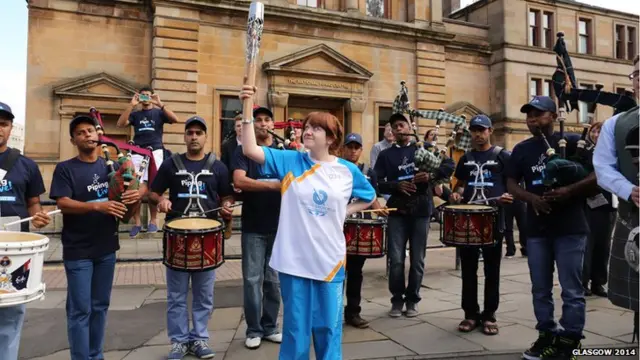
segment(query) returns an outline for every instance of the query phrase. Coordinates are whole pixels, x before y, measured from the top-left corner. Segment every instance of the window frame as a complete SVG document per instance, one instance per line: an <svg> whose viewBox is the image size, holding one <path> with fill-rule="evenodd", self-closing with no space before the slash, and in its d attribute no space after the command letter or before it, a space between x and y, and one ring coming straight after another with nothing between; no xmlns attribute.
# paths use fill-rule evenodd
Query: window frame
<svg viewBox="0 0 640 360"><path fill-rule="evenodd" d="M556 102L556 96L553 87L553 83L552 78L545 75L531 73L528 77L527 88L528 96L529 94L528 101L529 101L535 96L544 96L544 89L546 84L548 84L549 96ZM535 95L531 93L531 85L532 81L536 81L536 93Z"/></svg>
<svg viewBox="0 0 640 360"><path fill-rule="evenodd" d="M315 7L313 6L306 5L302 5L298 4L298 1L301 1L301 0L297 0L296 1L296 5L298 6L311 8L320 9L324 9L324 0L316 0L317 3ZM302 0L303 1L305 1L305 3L308 3L309 0Z"/></svg>
<svg viewBox="0 0 640 360"><path fill-rule="evenodd" d="M626 49L627 51L626 44L627 26L623 24L614 23L614 51L613 58L622 60L626 59ZM621 38L622 39L618 40L618 30L621 29L622 31ZM621 54L620 51L618 42L621 42L622 48Z"/></svg>
<svg viewBox="0 0 640 360"><path fill-rule="evenodd" d="M582 14L577 14L576 21L576 53L584 55L595 55L595 41L594 24L595 22L594 17ZM586 27L587 47L586 52L581 52L580 49L581 38L580 29L580 22L586 21Z"/></svg>
<svg viewBox="0 0 640 360"><path fill-rule="evenodd" d="M625 60L629 60L632 61L638 53L637 37L637 33L638 29L636 26L631 26L627 25L625 28L625 34L627 38L626 40L625 47L626 56ZM629 30L633 29L633 36L630 37ZM632 45L632 51L633 52L629 53L629 45Z"/></svg>
<svg viewBox="0 0 640 360"><path fill-rule="evenodd" d="M213 127L212 131L208 131L207 141L209 141L213 150L219 154L221 154L222 137L222 100L223 97L233 97L237 98L240 88L221 88L219 89L215 89L213 95Z"/></svg>
<svg viewBox="0 0 640 360"><path fill-rule="evenodd" d="M392 113L393 111L393 103L391 102L378 101L374 102L374 125L375 123L374 132L374 140L375 138L374 144L382 140L383 139L379 139L379 133L381 129L380 120L380 108L390 108Z"/></svg>
<svg viewBox="0 0 640 360"><path fill-rule="evenodd" d="M392 12L391 0L382 0L383 2L383 16L379 18L382 19L392 19L392 17L391 10ZM364 14L368 17L378 18L379 17L375 17L368 15L367 14L367 5L368 1L364 0Z"/></svg>
<svg viewBox="0 0 640 360"><path fill-rule="evenodd" d="M545 49L552 50L555 44L555 34L557 27L556 13L555 9L542 6L530 7L527 7L526 19L527 33L527 45L530 46ZM534 32L535 36L535 40L530 38L532 33L531 13L535 13L535 17L536 23ZM543 22L545 14L549 16L549 21L548 23L549 27L547 32Z"/></svg>
<svg viewBox="0 0 640 360"><path fill-rule="evenodd" d="M581 111L581 104L585 104L585 109L588 109L588 103L580 101L578 101L578 109L579 111L577 115L577 124L589 124L588 111ZM578 89L586 89L582 87L587 85L589 90L595 90L597 82L596 81L586 80L582 81L577 79ZM597 109L594 115L593 122L597 122ZM582 120L582 116L584 116L586 121L584 123Z"/></svg>

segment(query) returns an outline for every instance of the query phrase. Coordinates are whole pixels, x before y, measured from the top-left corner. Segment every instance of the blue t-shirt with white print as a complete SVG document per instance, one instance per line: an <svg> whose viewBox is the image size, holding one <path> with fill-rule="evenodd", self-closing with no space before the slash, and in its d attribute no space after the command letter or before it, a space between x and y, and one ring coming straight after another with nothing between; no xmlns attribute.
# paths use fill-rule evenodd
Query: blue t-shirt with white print
<svg viewBox="0 0 640 360"><path fill-rule="evenodd" d="M118 229L118 222L116 217L96 211L83 214L63 214L63 226L61 238L63 246L63 260L96 259L119 250ZM94 163L83 162L76 157L57 164L53 176L50 193L50 199L57 200L64 197L81 202L101 202L108 201L108 193L109 171L105 159L101 156ZM117 170L117 164L113 165Z"/></svg>
<svg viewBox="0 0 640 360"><path fill-rule="evenodd" d="M278 230L269 265L276 271L295 276L329 282L340 282L344 280L346 242L343 231L347 205L352 196L368 203L376 198L376 192L357 165L343 159L337 158L330 162L318 162L312 159L309 154L291 150L280 150L262 146L265 156L265 162L260 169L263 174L271 174L277 176L281 181L282 204L279 219Z"/></svg>
<svg viewBox="0 0 640 360"><path fill-rule="evenodd" d="M28 212L28 199L38 197L45 192L45 189L42 176L36 163L32 160L24 156L20 155L13 166L0 182L0 217L15 217L26 218L30 216ZM23 222L20 226L21 231L25 232L29 232L29 222ZM0 153L0 164L4 162L9 153L9 150Z"/></svg>

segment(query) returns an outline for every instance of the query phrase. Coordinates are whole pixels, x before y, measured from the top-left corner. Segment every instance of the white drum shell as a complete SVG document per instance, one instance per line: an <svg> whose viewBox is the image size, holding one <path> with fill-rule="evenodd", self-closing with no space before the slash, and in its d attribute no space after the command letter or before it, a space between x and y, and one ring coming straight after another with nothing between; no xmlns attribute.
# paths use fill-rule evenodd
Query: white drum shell
<svg viewBox="0 0 640 360"><path fill-rule="evenodd" d="M45 285L43 281L43 277L44 257L49 245L49 238L44 235L33 233L0 231L0 264L5 257L9 259L11 263L8 267L0 266L0 307L9 307L34 301L43 298L45 291ZM29 267L29 276L27 282L27 286L23 289L6 292L7 280L4 276L9 275L17 269L21 268L28 260L31 260ZM7 284L12 287L10 278Z"/></svg>

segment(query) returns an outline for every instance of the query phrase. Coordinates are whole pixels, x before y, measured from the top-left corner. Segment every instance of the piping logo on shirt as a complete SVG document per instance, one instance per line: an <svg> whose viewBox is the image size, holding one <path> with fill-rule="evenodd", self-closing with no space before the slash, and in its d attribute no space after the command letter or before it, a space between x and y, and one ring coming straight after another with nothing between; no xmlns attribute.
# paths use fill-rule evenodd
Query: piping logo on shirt
<svg viewBox="0 0 640 360"><path fill-rule="evenodd" d="M97 198L99 199L104 197L108 192L108 182L99 183L100 177L96 174L93 175L93 180L92 184L87 186L87 190L90 194L92 191L96 192Z"/></svg>
<svg viewBox="0 0 640 360"><path fill-rule="evenodd" d="M401 180L406 180L410 179L414 177L415 163L413 162L409 162L407 157L405 156L402 161L402 164L397 167L400 172L404 172L405 175L398 176L398 180L403 181Z"/></svg>
<svg viewBox="0 0 640 360"><path fill-rule="evenodd" d="M545 169L546 171L546 163L547 157L545 153L541 154L536 165L531 166L531 170L532 174L537 178L532 181L532 185L542 185L544 180L546 176ZM541 174L538 176L536 176L536 172L537 173Z"/></svg>
<svg viewBox="0 0 640 360"><path fill-rule="evenodd" d="M178 198L188 198L191 196L190 191L192 183L192 181L190 180L182 180L181 182L181 186L186 188L188 192L184 193L178 193ZM206 199L208 198L206 193L205 192L206 187L205 186L206 183L202 181L198 181L197 184L199 195L198 197L202 199ZM196 196L196 189L194 188L193 192L193 196Z"/></svg>
<svg viewBox="0 0 640 360"><path fill-rule="evenodd" d="M138 129L139 132L144 131L155 131L155 122L152 118L152 120L148 120L145 116L141 121L140 119L140 126Z"/></svg>
<svg viewBox="0 0 640 360"><path fill-rule="evenodd" d="M13 188L12 183L10 180L4 179L0 181L0 194L3 194L8 192L12 192ZM0 202L15 202L16 200L15 196L4 196L0 195Z"/></svg>
<svg viewBox="0 0 640 360"><path fill-rule="evenodd" d="M323 190L318 190L314 189L312 197L313 204L305 204L307 208L308 213L315 216L324 216L328 213L329 209L325 204L328 199L328 194Z"/></svg>

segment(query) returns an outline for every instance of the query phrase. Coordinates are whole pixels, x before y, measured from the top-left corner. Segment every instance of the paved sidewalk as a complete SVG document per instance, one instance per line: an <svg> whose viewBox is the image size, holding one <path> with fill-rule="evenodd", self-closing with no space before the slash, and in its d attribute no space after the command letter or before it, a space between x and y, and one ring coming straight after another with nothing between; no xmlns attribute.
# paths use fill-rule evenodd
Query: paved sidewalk
<svg viewBox="0 0 640 360"><path fill-rule="evenodd" d="M497 315L500 327L500 335L489 337L478 331L467 334L456 332L457 326L462 318L460 307L460 273L453 269L454 249L428 250L419 317L392 319L388 317L389 299L386 281L384 277L385 259L368 260L365 266L365 278L363 288L363 317L371 321L371 328L362 330L345 326L343 340L343 359L409 359L446 358L519 359L518 354L536 339L535 322L531 302L528 268L524 258L505 259L502 266L501 303ZM158 279L158 284L116 287L113 293L105 346L107 360L148 360L165 359L169 349L165 330L166 292ZM240 280L217 281L215 296L216 308L209 323L211 334L210 343L217 352L216 359L233 360L278 359L278 346L267 342L258 350L246 350L243 344L246 327L242 317L242 289ZM23 334L20 359L55 360L68 359L64 309L65 289L54 290L49 286L45 301L30 303ZM607 299L594 297L587 299L587 318L584 347L636 346L627 344L631 339L633 314L611 305ZM135 274L156 264L118 264L118 270ZM555 289L556 315L561 313L560 288ZM238 262L229 261L217 272L220 277L225 266L237 266ZM158 278L147 275L148 280ZM479 270L480 283L483 280Z"/></svg>

